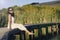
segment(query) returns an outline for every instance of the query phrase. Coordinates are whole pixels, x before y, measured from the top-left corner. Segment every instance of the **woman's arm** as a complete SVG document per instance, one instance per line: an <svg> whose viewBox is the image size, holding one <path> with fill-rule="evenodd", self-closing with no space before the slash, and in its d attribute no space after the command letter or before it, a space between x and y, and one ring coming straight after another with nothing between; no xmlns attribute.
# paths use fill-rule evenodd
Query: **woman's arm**
<svg viewBox="0 0 60 40"><path fill-rule="evenodd" d="M11 16L12 15L8 14L8 29L11 29Z"/></svg>

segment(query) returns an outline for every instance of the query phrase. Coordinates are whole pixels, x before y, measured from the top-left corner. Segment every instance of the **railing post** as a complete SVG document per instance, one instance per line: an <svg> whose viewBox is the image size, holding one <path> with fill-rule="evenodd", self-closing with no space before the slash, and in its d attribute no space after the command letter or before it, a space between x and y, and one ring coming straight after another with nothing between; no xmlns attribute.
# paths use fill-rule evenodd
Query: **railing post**
<svg viewBox="0 0 60 40"><path fill-rule="evenodd" d="M58 31L60 35L60 23L58 23Z"/></svg>
<svg viewBox="0 0 60 40"><path fill-rule="evenodd" d="M34 39L33 35L29 35L29 39L32 40L34 40L33 37ZM31 29L32 34L33 32L33 30L35 29Z"/></svg>

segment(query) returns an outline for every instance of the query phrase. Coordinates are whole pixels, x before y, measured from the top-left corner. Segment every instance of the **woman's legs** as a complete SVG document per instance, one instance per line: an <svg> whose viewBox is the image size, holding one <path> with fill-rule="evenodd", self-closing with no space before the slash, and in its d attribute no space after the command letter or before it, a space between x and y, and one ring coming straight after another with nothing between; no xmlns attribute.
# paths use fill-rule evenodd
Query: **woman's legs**
<svg viewBox="0 0 60 40"><path fill-rule="evenodd" d="M27 30L23 30L30 35L33 35L33 33L29 31L26 29Z"/></svg>
<svg viewBox="0 0 60 40"><path fill-rule="evenodd" d="M28 30L27 30L25 26L21 24L19 24L20 30L22 30L29 34L29 35L33 35L33 33Z"/></svg>
<svg viewBox="0 0 60 40"><path fill-rule="evenodd" d="M24 31L30 35L33 35L33 33L28 30L27 30L25 26L21 24L12 24L12 27L10 28L14 29L17 28L23 31Z"/></svg>

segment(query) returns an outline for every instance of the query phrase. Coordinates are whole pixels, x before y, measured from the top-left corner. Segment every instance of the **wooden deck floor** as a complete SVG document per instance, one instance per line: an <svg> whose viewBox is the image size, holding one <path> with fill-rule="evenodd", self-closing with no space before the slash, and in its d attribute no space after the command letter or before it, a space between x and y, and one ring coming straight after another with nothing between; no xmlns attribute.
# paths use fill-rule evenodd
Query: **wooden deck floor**
<svg viewBox="0 0 60 40"><path fill-rule="evenodd" d="M9 31L5 26L4 28L0 28L0 40L2 38L7 31Z"/></svg>

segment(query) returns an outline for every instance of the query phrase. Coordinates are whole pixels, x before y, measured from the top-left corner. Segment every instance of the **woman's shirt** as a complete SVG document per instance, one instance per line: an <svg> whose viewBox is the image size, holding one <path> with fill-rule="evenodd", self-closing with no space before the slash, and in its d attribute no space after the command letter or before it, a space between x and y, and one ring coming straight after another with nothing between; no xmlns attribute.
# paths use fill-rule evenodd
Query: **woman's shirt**
<svg viewBox="0 0 60 40"><path fill-rule="evenodd" d="M8 13L11 15L11 24L14 23L14 13L10 14L12 13Z"/></svg>
<svg viewBox="0 0 60 40"><path fill-rule="evenodd" d="M14 17L12 15L12 22L11 22L13 25L14 21Z"/></svg>

